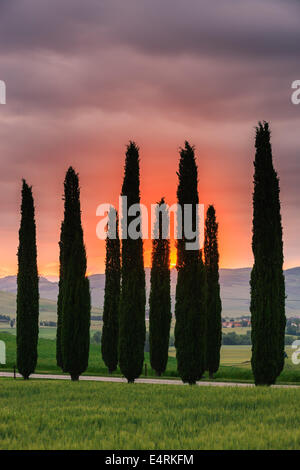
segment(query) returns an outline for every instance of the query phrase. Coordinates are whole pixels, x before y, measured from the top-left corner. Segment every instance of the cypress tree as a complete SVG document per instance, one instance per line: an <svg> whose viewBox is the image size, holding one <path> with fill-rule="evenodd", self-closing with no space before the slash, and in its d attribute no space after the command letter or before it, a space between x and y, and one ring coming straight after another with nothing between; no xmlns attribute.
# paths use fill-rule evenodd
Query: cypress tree
<svg viewBox="0 0 300 470"><path fill-rule="evenodd" d="M162 237L164 236L162 224L164 219L169 224L169 215L163 197L160 202L156 207L155 233L152 243L152 262L150 282L150 290L149 305L150 309L149 316L149 329L150 359L151 367L159 376L165 371L168 359L169 341L171 318L170 277L170 240Z"/></svg>
<svg viewBox="0 0 300 470"><path fill-rule="evenodd" d="M218 230L218 224L216 220L215 210L213 204L208 207L205 226L205 238L204 247L205 263L207 282L207 327L206 350L206 368L209 372L210 379L213 378L213 374L218 370L220 362L220 354L222 334L222 322L221 315L222 307L220 295L219 274Z"/></svg>
<svg viewBox="0 0 300 470"><path fill-rule="evenodd" d="M102 335L101 342L102 357L110 373L116 370L118 361L118 344L119 322L119 310L120 288L120 242L118 234L117 214L115 210L111 209L108 215L108 231L106 241L106 257L105 280L105 286ZM117 228L114 234L113 225Z"/></svg>
<svg viewBox="0 0 300 470"><path fill-rule="evenodd" d="M78 232L75 236L71 252L71 260L69 266L66 271L66 276L64 286L64 292L62 308L62 353L64 370L71 375L72 380L78 380L79 376L87 369L88 364L90 337L90 298L89 281L86 275L86 257L81 235Z"/></svg>
<svg viewBox="0 0 300 470"><path fill-rule="evenodd" d="M17 320L17 367L20 374L27 380L34 371L36 366L38 353L37 352L39 325L39 298L38 281L37 258L36 235L35 215L34 204L32 193L32 188L28 186L25 180L23 180L22 192L21 215L21 221L19 233L18 264L17 287L17 310L16 314Z"/></svg>
<svg viewBox="0 0 300 470"><path fill-rule="evenodd" d="M90 311L91 307L90 298L89 281L86 275L86 253L83 238L83 232L81 223L80 194L78 175L71 166L67 173L65 181L65 212L62 227L60 246L60 253L61 263L60 272L62 276L60 284L60 334L59 332L60 341L62 366L64 371L70 373L72 380L78 380L79 376L86 370L88 363L90 336Z"/></svg>
<svg viewBox="0 0 300 470"><path fill-rule="evenodd" d="M65 269L70 263L73 238L75 231L75 226L81 225L80 217L79 186L78 177L71 166L67 171L64 183L64 219L61 225L61 230L59 246L60 251L59 260L60 264L59 271L59 289L57 307L57 325L56 348L56 355L57 365L64 370L62 354L62 340L61 336L62 326L62 310L64 290Z"/></svg>
<svg viewBox="0 0 300 470"><path fill-rule="evenodd" d="M284 367L284 339L286 318L285 317L285 287L283 271L283 250L281 216L280 214L279 181L273 166L269 127L268 122L260 123L256 129L256 152L254 164L255 169L254 178L253 209L253 229L252 248L254 256L254 264L251 274L251 309L252 327L251 333L252 341L252 356L251 363L256 385L270 385L275 383L276 379Z"/></svg>
<svg viewBox="0 0 300 470"><path fill-rule="evenodd" d="M137 239L130 238L129 233L127 239L122 239L122 250L121 287L119 317L119 363L122 374L127 378L128 382L133 382L142 372L144 357L145 329L145 304L146 300L145 289L145 276L143 256L143 242L141 234ZM140 181L139 158L139 149L134 142L130 142L127 148L126 154L124 178L122 188L122 195L127 197L128 209L131 205L140 203ZM127 231L129 226L136 217L128 216L127 219L123 216L121 221L122 227L122 232Z"/></svg>
<svg viewBox="0 0 300 470"><path fill-rule="evenodd" d="M175 314L176 318L175 333L175 343L178 372L183 381L192 385L201 378L205 370L206 338L206 276L201 250L188 250L185 245L188 239L184 234L184 204L191 204L193 212L192 219L192 228L196 231L196 206L198 202L198 175L194 152L194 148L185 141L185 148L181 149L178 175L179 179L177 194L178 203L182 209L182 238L177 241L177 266L178 274L176 292Z"/></svg>

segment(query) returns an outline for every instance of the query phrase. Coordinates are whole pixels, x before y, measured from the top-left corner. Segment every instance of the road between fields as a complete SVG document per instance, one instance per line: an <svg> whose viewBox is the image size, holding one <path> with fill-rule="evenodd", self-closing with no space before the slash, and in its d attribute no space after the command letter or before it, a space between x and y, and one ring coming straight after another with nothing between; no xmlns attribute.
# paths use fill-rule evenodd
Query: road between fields
<svg viewBox="0 0 300 470"><path fill-rule="evenodd" d="M136 379L135 382L136 383L163 385L188 385L183 383L183 382L179 380L165 379L142 378L140 379ZM231 387L254 387L255 385L251 383L225 382L220 382L202 381L197 383L198 386ZM127 380L125 378L117 377L95 376L80 376L80 381L112 382L121 383L127 383ZM66 380L70 380L70 375L40 374L32 374L29 378L36 379ZM278 388L300 388L300 386L296 385L274 385L271 387ZM15 375L11 372L0 372L0 377L7 377L11 378ZM22 376L16 372L16 378L21 378Z"/></svg>

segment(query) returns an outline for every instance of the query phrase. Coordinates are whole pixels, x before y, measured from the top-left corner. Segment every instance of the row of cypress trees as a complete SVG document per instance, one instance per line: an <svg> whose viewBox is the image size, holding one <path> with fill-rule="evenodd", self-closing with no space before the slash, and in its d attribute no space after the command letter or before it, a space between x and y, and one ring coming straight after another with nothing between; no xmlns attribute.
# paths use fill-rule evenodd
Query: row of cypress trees
<svg viewBox="0 0 300 470"><path fill-rule="evenodd" d="M106 240L106 279L101 349L103 358L110 372L115 370L119 361L121 372L131 383L141 374L144 358L145 326L145 279L142 237L135 240L128 238L122 240L122 264L120 257L120 242L117 229L116 238L108 236ZM56 353L57 365L70 374L73 381L87 369L89 349L90 303L89 282L86 276L86 257L81 220L79 180L74 170L71 166L67 172L64 184L64 218L61 225L60 248L60 267ZM205 272L201 254L198 250L190 251L185 249L185 240L178 242L178 280L176 292L176 327L175 331L178 367L182 380L193 383L200 378L206 367L205 361L206 286ZM26 379L35 369L37 357L38 323L38 283L35 224L32 191L24 180L22 194L22 213L20 234L17 310L18 369ZM170 279L170 242L162 235L162 218L168 215L163 198L158 206L163 210L157 216L157 236L153 241L150 300L150 358L152 367L159 376L165 371L168 358L169 336L171 320ZM198 201L197 184L197 170L193 149L187 142L181 152L179 170L178 203L182 205L189 203L196 205ZM132 141L127 148L122 196L127 196L128 206L140 202L139 177L139 149ZM215 244L210 249L218 260L217 235L217 224L210 228L209 208L207 218L206 243L209 247L215 236ZM211 349L220 347L220 342L214 340L221 324L221 308L219 308L211 327ZM134 217L129 216L122 230L127 230ZM108 230L117 215L111 212ZM217 370L220 362L216 361L215 370L208 364L210 372ZM207 262L212 270L212 262L207 254ZM218 262L213 266L218 276ZM189 329L186 335L186 324ZM190 292L196 292L191 297Z"/></svg>
<svg viewBox="0 0 300 470"><path fill-rule="evenodd" d="M251 362L256 385L272 385L284 367L285 293L283 270L283 250L278 177L273 166L269 123L259 123L256 132L256 146L253 203L253 244L254 264L251 276L252 354ZM179 373L183 381L193 384L208 370L211 377L219 368L221 339L221 305L218 266L218 226L213 205L208 207L206 221L204 250L205 264L200 250L186 250L186 238L177 241L177 267L175 345ZM145 279L142 235L137 239L122 239L122 254L120 254L120 239L113 240L108 236L106 242L106 280L102 345L103 358L111 373L118 364L125 377L132 383L141 373L144 359L145 325ZM79 179L73 168L68 169L64 185L64 219L61 226L57 342L57 364L75 380L87 369L89 352L90 302L89 280L86 276L86 257L81 220ZM39 300L35 217L32 188L23 180L18 256L17 297L17 368L26 380L35 369L37 360ZM150 355L152 368L160 375L166 368L171 317L169 260L170 254L169 241L162 238L160 214L157 219L158 236L153 241L150 301ZM192 225L196 229L196 206L198 202L198 172L193 148L187 142L180 152L177 197L179 205L190 204L193 210ZM122 195L127 197L128 206L140 203L139 149L133 141L127 147ZM127 231L134 218L128 216L121 229ZM162 198L160 206L165 206Z"/></svg>
<svg viewBox="0 0 300 470"><path fill-rule="evenodd" d="M252 368L256 385L273 385L284 367L285 289L283 270L283 249L278 176L273 166L269 125L265 122L259 124L256 130L254 172L253 214L253 235L252 246L254 258L254 265L251 274L251 302L250 307L252 319ZM177 267L178 273L175 310L176 321L175 330L175 342L178 371L183 381L193 384L202 377L206 369L211 377L219 369L222 330L221 325L221 305L219 277L218 227L214 206L208 206L205 225L204 264L201 250L187 250L185 243L190 240L183 238L177 242ZM157 218L159 238L153 240L150 299L149 299L150 311L150 359L152 367L159 376L164 372L167 362L170 325L171 320L169 254L169 241L161 238L161 219ZM144 339L144 283L142 253L142 241L138 240L135 253L142 280L142 292L137 294L135 282L129 283L129 272L122 269L122 287L129 301L124 313L124 303L121 307L119 314L123 329L120 335L120 342L134 343L140 331L136 377L141 370L143 357L142 346ZM198 202L198 174L193 147L186 142L185 147L181 149L178 176L179 180L177 192L178 205L191 204L193 210L192 225L194 230L196 225L196 206ZM139 165L138 148L131 142L126 155L125 175L122 195L128 195L131 184L136 196L131 202L139 202ZM127 369L120 364L121 370L129 381L134 381L133 375L128 375L128 364L135 358L123 350L123 360L127 358ZM133 313L136 305L140 306L137 313L141 328L134 329L132 324L135 320ZM122 262L128 262L127 257L122 249ZM127 242L121 244L127 249ZM164 206L164 198L159 204ZM119 344L115 341L115 351ZM133 159L131 163L128 152ZM133 247L137 242L131 241Z"/></svg>
<svg viewBox="0 0 300 470"><path fill-rule="evenodd" d="M176 354L179 373L183 381L193 384L208 370L211 375L218 370L219 365L221 341L221 306L218 269L218 244L217 239L218 227L213 206L208 206L205 235L205 257L207 266L208 278L200 249L188 250L186 246L187 238L179 239L177 245L177 264L178 274L175 313L176 318L175 335ZM136 239L122 237L122 251L118 237L110 238L110 227L114 225L116 213L110 213L108 219L108 235L106 241L106 278L103 320L102 345L102 355L110 373L116 369L118 361L123 374L131 383L141 374L144 360L145 324L145 305L146 299L142 233L137 225L137 231L141 235ZM150 361L152 369L160 376L166 369L168 354L171 319L170 274L170 242L163 234L163 218L169 222L169 213L163 197L156 207L155 235L152 244L152 263L150 283L149 310L149 327ZM192 205L192 229L196 231L196 213L198 201L198 177L194 149L187 141L180 154L177 197L178 203L182 208L182 234L184 225L184 204ZM140 188L139 149L133 141L127 147L122 195L127 197L128 207L140 203ZM135 220L135 218L129 216L121 221L123 234Z"/></svg>

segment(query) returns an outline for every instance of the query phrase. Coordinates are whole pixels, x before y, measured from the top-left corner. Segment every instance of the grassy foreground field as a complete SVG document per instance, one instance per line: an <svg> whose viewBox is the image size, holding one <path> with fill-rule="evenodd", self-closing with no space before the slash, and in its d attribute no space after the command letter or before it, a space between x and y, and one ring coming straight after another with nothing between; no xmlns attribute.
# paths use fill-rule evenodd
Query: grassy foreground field
<svg viewBox="0 0 300 470"><path fill-rule="evenodd" d="M294 389L278 389L256 388L250 389L133 384L80 382L76 383L62 381L57 382L32 380L28 382L20 380L0 379L1 418L0 427L0 449L7 449L187 449L300 449L300 422L299 391Z"/></svg>

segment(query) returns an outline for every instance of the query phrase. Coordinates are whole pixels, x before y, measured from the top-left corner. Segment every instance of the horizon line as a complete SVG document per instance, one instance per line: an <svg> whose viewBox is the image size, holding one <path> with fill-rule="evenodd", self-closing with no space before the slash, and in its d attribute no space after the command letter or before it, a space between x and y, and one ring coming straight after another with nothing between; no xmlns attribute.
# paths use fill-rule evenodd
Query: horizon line
<svg viewBox="0 0 300 470"><path fill-rule="evenodd" d="M49 275L41 273L40 275L39 273L39 278L44 278L48 280L50 282L56 282L59 280L59 276L52 274L54 275L49 274ZM245 266L241 267L223 267L219 268L220 272L222 270L237 270L248 269L252 269L252 267L250 266ZM16 272L15 274L9 274L1 276L0 275L0 279L3 279L11 277L15 277L17 276ZM283 268L283 271L286 271L294 269L300 268L300 264L295 266ZM97 275L105 275L105 272L95 272L93 273L89 273L87 277L89 277ZM169 270L176 270L176 266L172 266ZM151 267L146 265L145 269L151 269Z"/></svg>

